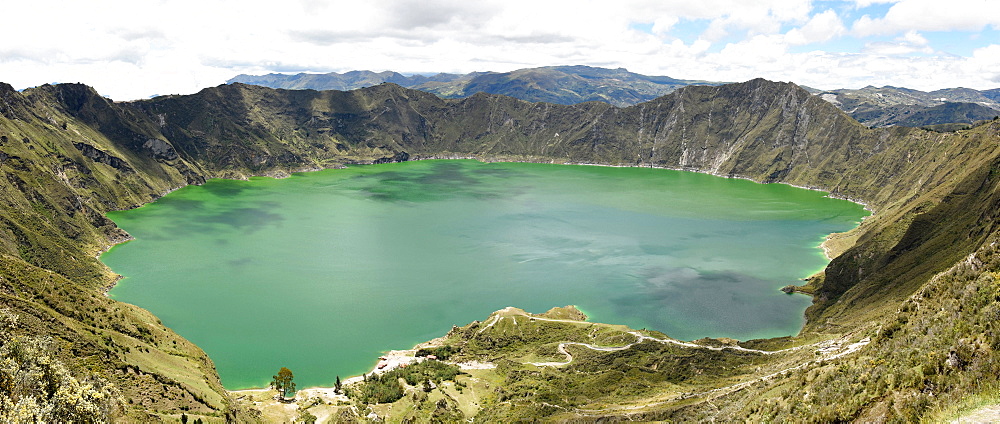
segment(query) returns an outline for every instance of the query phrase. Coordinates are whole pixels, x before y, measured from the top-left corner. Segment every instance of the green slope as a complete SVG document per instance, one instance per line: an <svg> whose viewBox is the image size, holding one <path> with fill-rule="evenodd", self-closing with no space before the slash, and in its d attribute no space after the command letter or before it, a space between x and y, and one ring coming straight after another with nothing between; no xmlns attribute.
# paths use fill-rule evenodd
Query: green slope
<svg viewBox="0 0 1000 424"><path fill-rule="evenodd" d="M884 334L877 326L890 326L911 295L939 283L931 278L978 252L988 257L997 209L997 159L1000 155L1000 121L953 133L939 133L910 128L868 129L825 101L792 84L757 80L739 84L685 87L657 99L621 109L599 101L568 105L537 103L482 93L459 99L446 99L389 83L353 91L278 90L241 84L222 85L188 96L166 96L138 102L112 103L84 85L64 84L19 91L0 85L0 189L4 189L0 242L4 274L0 284L2 307L23 318L13 334L48 334L60 341L55 353L83 378L91 374L109 380L131 403L121 405L121 414L144 419L147 412L178 416L183 410L208 417L247 413L227 397L205 353L162 326L147 312L106 299L100 292L114 280L94 255L125 237L102 213L137 206L175 188L214 177L241 178L252 175L276 175L355 162L378 162L435 157L477 157L487 160L512 160L670 167L827 189L835 195L865 201L877 214L838 242L841 255L805 289L817 293L805 331L793 344L854 334ZM895 416L895 390L916 388L889 384L879 391L854 392L854 403L832 412L841 418L876 412L872 405L890 405L883 415ZM693 398L648 410L649 417L699 414L706 398ZM708 370L698 377L700 387L751 378L756 367L737 375ZM904 326L872 344L885 349L922 329ZM943 375L937 384L975 393L960 376ZM957 338L975 333L972 317L956 316ZM780 391L756 393L761 402L783 403L791 395ZM924 404L899 409L925 414L944 402L928 398ZM728 418L763 417L758 411L733 407ZM979 278L997 270L979 266L967 278ZM992 358L993 347L976 350L976 357ZM772 408L778 418L801 410ZM852 370L863 370L865 363L844 363ZM622 409L593 413L620 417ZM521 413L503 408L494 417ZM790 343L778 340L754 342L758 345ZM704 361L730 361L725 356ZM751 391L737 390L726 398ZM544 415L557 417L558 408Z"/></svg>

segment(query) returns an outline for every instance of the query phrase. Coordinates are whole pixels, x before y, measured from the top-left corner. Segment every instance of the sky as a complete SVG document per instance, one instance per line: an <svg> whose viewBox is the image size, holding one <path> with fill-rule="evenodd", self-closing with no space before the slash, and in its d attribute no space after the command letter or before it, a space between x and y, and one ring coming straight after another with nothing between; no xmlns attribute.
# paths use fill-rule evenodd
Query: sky
<svg viewBox="0 0 1000 424"><path fill-rule="evenodd" d="M1000 0L854 0L832 1L790 0L424 0L416 1L394 0L239 0L35 0L5 2L0 27L0 80L20 89L50 83L82 82L115 100L132 100L167 94L187 94L220 84L239 74L346 72L350 70L395 71L406 74L511 70L550 65L589 65L685 79L738 82L760 77L823 89L892 85L927 91L955 87L983 89L1000 88Z"/></svg>

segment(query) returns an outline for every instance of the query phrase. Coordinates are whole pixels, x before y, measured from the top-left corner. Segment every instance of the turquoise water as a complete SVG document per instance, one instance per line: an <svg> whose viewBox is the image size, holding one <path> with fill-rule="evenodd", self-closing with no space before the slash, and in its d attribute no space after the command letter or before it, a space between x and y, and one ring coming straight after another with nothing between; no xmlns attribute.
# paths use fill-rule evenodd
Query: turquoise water
<svg viewBox="0 0 1000 424"><path fill-rule="evenodd" d="M113 298L149 309L167 325L205 350L214 361L227 389L265 386L280 366L291 368L300 387L332 384L338 374L342 378L370 370L382 350L406 349L510 305L532 312L573 304L588 312L591 320L659 330L675 338L728 337L744 339L790 335L800 330L809 297L784 295L778 289L823 268L827 262L818 246L826 234L852 229L866 212L857 204L825 197L821 192L670 170L464 161L418 161L296 174L286 179L212 180L201 186L186 187L141 208L108 215L135 238L103 255L101 260L125 277L110 293Z"/></svg>

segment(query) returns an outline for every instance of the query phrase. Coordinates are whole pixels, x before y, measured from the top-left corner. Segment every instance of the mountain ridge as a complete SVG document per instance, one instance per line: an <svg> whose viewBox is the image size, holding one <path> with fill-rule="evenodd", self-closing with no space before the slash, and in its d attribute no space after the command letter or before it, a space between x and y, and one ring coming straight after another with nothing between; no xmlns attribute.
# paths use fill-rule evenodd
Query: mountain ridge
<svg viewBox="0 0 1000 424"><path fill-rule="evenodd" d="M491 94L502 94L534 102L542 101L566 105L590 101L603 101L616 106L626 106L650 100L687 85L717 85L721 83L677 79L665 76L648 76L630 72L625 68L612 69L575 65L571 66L555 66L521 69L509 72L474 72L466 74L438 74L430 76L416 75L407 76L391 71L377 73L369 71L349 71L344 73L310 74L301 73L294 75L272 74L256 76L242 74L228 80L227 85L236 82L284 89L351 90L387 82L432 93L444 98L456 98L467 97L479 92Z"/></svg>
<svg viewBox="0 0 1000 424"><path fill-rule="evenodd" d="M718 85L722 83L693 80L684 80L663 76L649 76L628 72L625 68L613 69L584 66L549 66L505 72L476 72L462 75L448 74L405 76L396 72L349 71L345 73L309 74L300 73L295 75L273 74L258 76L242 74L230 79L227 83L237 82L284 89L347 90L361 88L385 82L395 83L405 87L430 92L444 98L462 98L480 92L505 95L535 102L541 101L567 105L590 101L602 101L619 107L632 105L651 100L687 85ZM1000 115L1000 89L978 90L963 88L940 89L929 92L893 86L875 87L869 86L860 89L808 90L842 109L866 126L879 127L898 125L917 127L953 123L973 123Z"/></svg>

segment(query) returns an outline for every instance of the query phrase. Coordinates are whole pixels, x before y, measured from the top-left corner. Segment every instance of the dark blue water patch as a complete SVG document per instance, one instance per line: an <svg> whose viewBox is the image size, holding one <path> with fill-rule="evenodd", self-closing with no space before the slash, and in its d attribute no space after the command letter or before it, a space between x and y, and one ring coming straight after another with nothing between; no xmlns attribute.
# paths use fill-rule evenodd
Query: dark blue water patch
<svg viewBox="0 0 1000 424"><path fill-rule="evenodd" d="M442 163L438 162L425 164L421 167L404 171L387 171L374 174L356 175L349 184L362 195L374 200L389 202L401 202L424 203L459 198L474 198L482 200L497 199L510 196L515 187L495 184L496 178L510 178L520 174L509 170L484 168L474 172L464 165L457 163Z"/></svg>
<svg viewBox="0 0 1000 424"><path fill-rule="evenodd" d="M187 211L196 211L204 208L204 202L199 200L186 198L175 196L166 196L156 201L157 205L176 211L182 212Z"/></svg>
<svg viewBox="0 0 1000 424"><path fill-rule="evenodd" d="M761 289L770 285L768 281L734 271L713 272L687 267L669 268L651 267L643 270L637 277L634 289L612 299L620 314L631 314L647 322L649 326L681 340L691 340L696 338L725 336L741 339L756 338L761 335L758 322L787 319L787 296L777 290ZM705 332L705 328L724 328L727 332L715 334ZM772 337L788 335L779 332L768 335Z"/></svg>
<svg viewBox="0 0 1000 424"><path fill-rule="evenodd" d="M202 222L208 224L219 224L232 227L247 234L251 234L259 230L263 227L279 224L285 219L283 215L271 211L279 208L279 205L269 202L262 202L254 207L243 207L230 209L202 217ZM197 228L201 225L194 225L193 228Z"/></svg>
<svg viewBox="0 0 1000 424"><path fill-rule="evenodd" d="M223 180L211 180L200 186L207 192L218 197L235 197L239 196L247 190L252 189L252 185L245 181Z"/></svg>

